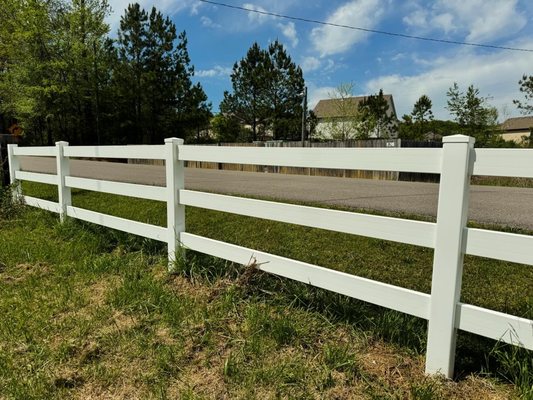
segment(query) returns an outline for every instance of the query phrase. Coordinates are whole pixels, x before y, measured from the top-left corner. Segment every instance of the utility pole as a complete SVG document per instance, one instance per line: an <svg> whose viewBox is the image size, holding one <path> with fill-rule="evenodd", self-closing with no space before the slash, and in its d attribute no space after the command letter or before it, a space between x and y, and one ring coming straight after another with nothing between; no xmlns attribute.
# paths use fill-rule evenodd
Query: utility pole
<svg viewBox="0 0 533 400"><path fill-rule="evenodd" d="M302 119L301 140L301 144L303 148L305 145L306 122L307 106L307 87L304 87L303 97L302 102Z"/></svg>

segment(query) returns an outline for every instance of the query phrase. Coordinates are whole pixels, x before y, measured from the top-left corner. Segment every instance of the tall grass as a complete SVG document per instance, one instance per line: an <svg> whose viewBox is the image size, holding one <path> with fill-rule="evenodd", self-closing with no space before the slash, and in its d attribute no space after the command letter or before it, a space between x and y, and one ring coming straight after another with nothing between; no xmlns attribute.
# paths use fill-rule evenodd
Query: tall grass
<svg viewBox="0 0 533 400"><path fill-rule="evenodd" d="M11 382L0 388L14 398L59 396L89 386L113 386L124 377L123 357L151 371L147 376L135 372L149 398L172 394L192 398L197 395L214 398L211 392L175 382L198 378L194 373L212 374L213 386L237 398L287 397L303 398L340 391L344 399L359 394L369 398L440 398L448 396L459 387L471 385L484 394L479 376L472 383L463 377L482 372L502 381L490 380L491 393L510 393L503 382L512 382L518 393L527 399L531 353L506 345L493 352L494 341L463 333L458 336L457 383L452 385L423 378L423 356L426 343L426 321L292 281L285 280L188 250L186 261L177 262L175 275L165 274L165 247L158 243L78 221L59 224L55 215L27 209L20 220L11 220L0 228L3 247L0 261L5 266L0 281L6 294L0 301L0 311L15 322L0 333L9 351L0 357L0 381ZM430 289L432 251L412 246L192 208L187 208L187 231L426 292ZM467 256L463 281L463 301L532 319L531 284L533 273L530 267ZM156 224L165 223L165 204L74 190L73 202L78 206ZM22 389L14 376L27 373L15 366L18 342L13 337L21 338L38 370L32 391ZM408 378L390 377L384 380L371 360L392 364ZM53 200L56 192L40 185L25 185L26 192ZM61 337L60 358L53 356L53 348L42 338L52 334ZM112 334L102 333L86 342L81 338L108 325L120 327ZM46 323L71 312L75 316L63 325L43 327ZM103 299L93 311L94 293L86 288L102 286ZM62 375L59 371L63 361L80 373ZM21 314L15 304L28 304L32 312ZM55 366L52 374L44 373L44 362ZM28 323L31 314L36 312L43 316ZM77 309L88 310L81 319L76 316ZM400 356L390 356L389 346ZM466 389L460 395L469 397Z"/></svg>

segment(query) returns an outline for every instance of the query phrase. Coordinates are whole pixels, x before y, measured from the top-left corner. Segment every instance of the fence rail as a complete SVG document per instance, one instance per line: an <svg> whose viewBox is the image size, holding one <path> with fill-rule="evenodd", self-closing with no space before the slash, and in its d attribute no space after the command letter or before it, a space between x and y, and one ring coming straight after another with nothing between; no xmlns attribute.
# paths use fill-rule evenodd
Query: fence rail
<svg viewBox="0 0 533 400"><path fill-rule="evenodd" d="M463 256L467 254L533 265L533 236L466 228L470 176L474 174L505 176L533 177L533 150L512 150L474 149L472 138L458 135L444 138L443 148L258 148L194 146L184 145L181 139L166 139L164 145L146 146L92 146L70 147L64 142L58 142L55 147L19 147L10 144L8 151L11 181L26 180L57 185L59 201L55 202L24 196L26 204L59 213L62 220L67 216L168 243L169 268L176 259L180 247L201 252L242 264L254 259L261 270L425 319L429 323L426 368L427 373L442 373L450 378L453 373L456 328L533 350L533 321L460 302ZM308 168L321 168L438 173L440 177L437 223L433 223L295 205L194 191L184 189L184 161L263 165ZM435 249L431 294L427 294L196 235L186 232L184 206L191 206L410 244ZM166 168L166 187L159 187L74 177L69 174L69 157L130 158L164 160ZM76 188L167 202L167 227L162 227L133 221L71 206L70 188ZM56 156L58 172L54 175L20 171L20 155ZM15 195L20 195L20 187L14 187Z"/></svg>

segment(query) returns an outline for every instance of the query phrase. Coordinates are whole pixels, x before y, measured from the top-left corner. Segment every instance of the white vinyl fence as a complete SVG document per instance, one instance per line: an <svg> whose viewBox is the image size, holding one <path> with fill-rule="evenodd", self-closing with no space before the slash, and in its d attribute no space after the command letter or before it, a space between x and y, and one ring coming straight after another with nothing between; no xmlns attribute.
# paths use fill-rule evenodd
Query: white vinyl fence
<svg viewBox="0 0 533 400"><path fill-rule="evenodd" d="M59 203L23 196L26 204L59 213L62 220L67 216L168 243L169 262L174 260L179 246L242 264L254 259L261 270L422 318L429 321L426 363L426 373L441 373L448 377L453 375L456 330L459 329L533 350L533 321L460 302L461 285L464 254L533 265L533 236L470 228L466 227L470 175L533 177L533 149L474 149L474 140L466 136L457 135L444 138L443 148L257 148L184 145L181 139L167 138L164 145L115 146L70 146L65 142L58 142L55 147L26 147L8 146L11 181L26 180L58 185ZM441 173L439 193L437 222L433 223L302 206L194 191L184 189L184 161L193 161L281 166L431 173ZM431 294L426 294L306 263L187 233L184 206L191 206L416 245L435 249ZM162 159L166 161L166 187L159 187L74 177L69 174L69 161L71 157ZM82 209L71 205L71 187L167 202L167 227L155 226ZM19 156L51 156L57 159L57 175L20 171Z"/></svg>

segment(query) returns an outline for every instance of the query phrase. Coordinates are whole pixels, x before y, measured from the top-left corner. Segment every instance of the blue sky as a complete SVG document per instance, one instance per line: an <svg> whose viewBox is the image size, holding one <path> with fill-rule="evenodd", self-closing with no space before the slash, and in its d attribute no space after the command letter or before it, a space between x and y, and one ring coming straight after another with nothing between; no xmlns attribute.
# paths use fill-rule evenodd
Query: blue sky
<svg viewBox="0 0 533 400"><path fill-rule="evenodd" d="M189 0L143 0L139 3L147 10L154 5L173 20L179 30L186 30L189 42L189 52L196 71L195 80L201 82L216 112L225 90L231 90L230 72L234 63L244 57L251 44L256 41L264 48L276 38L282 42L295 62L302 67L309 92L309 106L313 107L319 99L328 98L341 83L353 82L355 95L375 93L381 89L393 95L398 116L410 112L415 101L424 93L433 100L433 112L437 118L448 119L449 115L446 109L446 90L456 81L464 90L470 83L479 88L483 96L490 97L489 103L498 109L501 119L521 115L511 101L520 97L518 81L523 74L533 74L533 52L520 52L419 41L283 19L240 11ZM242 2L227 0L222 2L248 8L341 24L405 34L520 48L533 49L533 2L529 0L360 0L347 1L271 0L246 0ZM108 19L112 32L116 32L119 19L129 1L109 0L113 11Z"/></svg>

